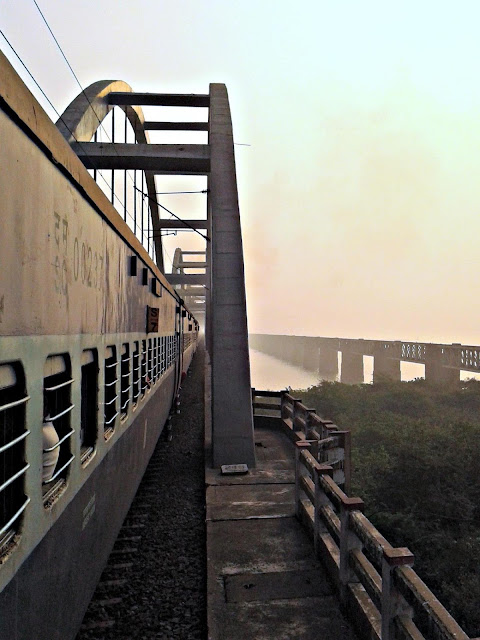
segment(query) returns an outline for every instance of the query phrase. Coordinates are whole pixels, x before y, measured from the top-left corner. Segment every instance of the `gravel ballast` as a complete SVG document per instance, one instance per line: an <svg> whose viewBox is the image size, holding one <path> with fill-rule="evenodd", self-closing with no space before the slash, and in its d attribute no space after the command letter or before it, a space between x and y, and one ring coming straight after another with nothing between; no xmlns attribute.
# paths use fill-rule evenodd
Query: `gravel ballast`
<svg viewBox="0 0 480 640"><path fill-rule="evenodd" d="M166 433L162 434L130 510L76 640L184 639L206 639L206 575L204 445L203 349L199 348L193 360L181 392L181 414L173 417L173 439L169 442L166 438Z"/></svg>

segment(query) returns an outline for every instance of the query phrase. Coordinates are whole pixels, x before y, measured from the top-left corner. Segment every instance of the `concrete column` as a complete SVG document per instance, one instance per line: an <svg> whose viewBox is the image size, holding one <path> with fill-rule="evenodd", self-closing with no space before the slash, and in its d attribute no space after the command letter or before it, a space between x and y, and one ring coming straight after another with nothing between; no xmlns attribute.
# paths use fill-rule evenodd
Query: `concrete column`
<svg viewBox="0 0 480 640"><path fill-rule="evenodd" d="M303 344L303 357L302 366L304 369L318 373L320 360L319 353L319 343L318 339L314 338L306 337Z"/></svg>
<svg viewBox="0 0 480 640"><path fill-rule="evenodd" d="M245 293L243 255L231 119L226 87L222 84L210 84L209 136L210 156L209 195L209 218L211 222L211 278L212 286L209 312L211 324L212 402L212 438L214 467L229 464L246 464L250 467L255 467L255 456Z"/></svg>
<svg viewBox="0 0 480 640"><path fill-rule="evenodd" d="M363 354L354 353L344 350L342 353L341 378L341 383L354 384L362 384L364 381L364 377Z"/></svg>
<svg viewBox="0 0 480 640"><path fill-rule="evenodd" d="M338 349L335 349L324 346L320 346L320 350L319 373L320 377L324 377L327 379L335 379L338 375Z"/></svg>
<svg viewBox="0 0 480 640"><path fill-rule="evenodd" d="M373 381L376 382L386 378L395 381L400 381L401 377L400 360L395 358L390 358L380 354L376 353L374 355L374 362Z"/></svg>
<svg viewBox="0 0 480 640"><path fill-rule="evenodd" d="M295 336L285 336L284 351L285 354L284 359L288 362L293 365L297 365L301 358L298 353L299 349L298 341Z"/></svg>
<svg viewBox="0 0 480 640"><path fill-rule="evenodd" d="M460 380L460 368L452 366L445 366L446 358L444 355L442 346L438 345L426 344L425 365L425 377L426 381L435 384L454 384Z"/></svg>

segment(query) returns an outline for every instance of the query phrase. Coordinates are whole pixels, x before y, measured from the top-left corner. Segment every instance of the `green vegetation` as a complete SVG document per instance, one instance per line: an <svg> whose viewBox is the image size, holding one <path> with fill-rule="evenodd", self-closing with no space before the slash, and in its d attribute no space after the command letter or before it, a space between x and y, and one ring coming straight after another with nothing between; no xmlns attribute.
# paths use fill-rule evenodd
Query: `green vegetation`
<svg viewBox="0 0 480 640"><path fill-rule="evenodd" d="M408 546L414 554L416 571L470 636L480 636L480 582L478 572L480 557L480 383L473 380L461 383L455 388L431 387L423 379L406 383L386 382L356 386L327 382L306 391L291 392L308 406L316 408L319 415L332 420L341 428L352 430L352 460L354 469L352 495L363 497L366 507L365 514L394 546Z"/></svg>

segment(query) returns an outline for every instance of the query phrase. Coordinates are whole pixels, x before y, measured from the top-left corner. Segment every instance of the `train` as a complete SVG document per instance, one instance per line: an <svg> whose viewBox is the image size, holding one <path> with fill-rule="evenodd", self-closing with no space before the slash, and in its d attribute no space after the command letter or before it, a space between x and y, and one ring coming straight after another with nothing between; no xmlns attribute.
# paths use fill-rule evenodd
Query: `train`
<svg viewBox="0 0 480 640"><path fill-rule="evenodd" d="M68 640L75 637L85 611L159 437L176 404L181 384L199 342L199 322L98 186L4 56L0 53L0 534L0 640Z"/></svg>

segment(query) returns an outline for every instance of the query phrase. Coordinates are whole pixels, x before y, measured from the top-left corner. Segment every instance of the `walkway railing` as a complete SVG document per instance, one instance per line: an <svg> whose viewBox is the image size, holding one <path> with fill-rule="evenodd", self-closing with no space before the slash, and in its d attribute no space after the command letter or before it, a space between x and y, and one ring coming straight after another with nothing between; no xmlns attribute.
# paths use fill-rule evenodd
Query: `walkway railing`
<svg viewBox="0 0 480 640"><path fill-rule="evenodd" d="M281 416L284 426L298 436L296 440L308 441L310 445L310 451L317 462L329 465L332 470L334 481L348 492L350 488L351 472L351 445L350 432L340 430L332 421L324 419L317 415L314 409L308 408L298 399L294 398L287 392L283 392L281 396Z"/></svg>
<svg viewBox="0 0 480 640"><path fill-rule="evenodd" d="M295 500L297 517L302 521L313 536L316 554L322 561L339 592L343 604L363 637L385 640L468 640L468 637L428 588L413 570L414 556L407 548L394 548L386 540L363 514L364 502L359 498L347 496L334 480L334 470L331 465L319 463L312 454L313 442L299 439L296 443ZM299 424L299 416L292 413L291 422Z"/></svg>

